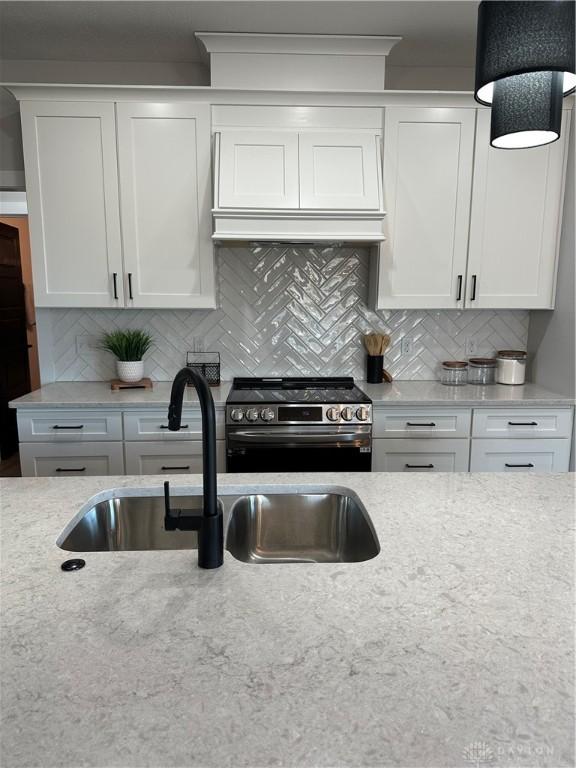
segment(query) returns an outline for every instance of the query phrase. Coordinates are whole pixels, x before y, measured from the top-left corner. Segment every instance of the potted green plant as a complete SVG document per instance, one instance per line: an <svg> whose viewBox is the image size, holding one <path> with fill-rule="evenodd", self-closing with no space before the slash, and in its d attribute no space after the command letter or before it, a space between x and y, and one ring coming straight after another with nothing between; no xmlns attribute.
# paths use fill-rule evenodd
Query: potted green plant
<svg viewBox="0 0 576 768"><path fill-rule="evenodd" d="M118 378L123 382L132 383L139 381L143 378L144 368L143 357L153 344L153 337L145 331L139 330L114 330L104 335L102 342L102 348L112 353L117 359L116 365Z"/></svg>

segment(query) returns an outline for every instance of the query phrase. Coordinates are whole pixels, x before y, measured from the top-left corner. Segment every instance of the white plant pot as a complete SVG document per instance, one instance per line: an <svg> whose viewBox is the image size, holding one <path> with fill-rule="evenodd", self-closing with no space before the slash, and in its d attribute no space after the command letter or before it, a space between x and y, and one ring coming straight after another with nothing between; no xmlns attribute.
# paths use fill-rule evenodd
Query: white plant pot
<svg viewBox="0 0 576 768"><path fill-rule="evenodd" d="M117 375L120 380L127 383L133 383L139 381L143 378L144 370L144 365L143 361L116 361Z"/></svg>

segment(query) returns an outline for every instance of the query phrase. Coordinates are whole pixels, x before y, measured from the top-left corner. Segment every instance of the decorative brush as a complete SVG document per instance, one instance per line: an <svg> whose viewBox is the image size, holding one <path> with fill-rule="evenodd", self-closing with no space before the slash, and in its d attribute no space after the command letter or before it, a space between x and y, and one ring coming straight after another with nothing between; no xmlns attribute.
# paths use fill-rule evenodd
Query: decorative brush
<svg viewBox="0 0 576 768"><path fill-rule="evenodd" d="M385 352L390 345L391 339L389 335L385 333L372 332L363 336L363 342L368 355L367 362L367 381L371 383L381 383L383 380L390 383L393 379L390 373L383 368L383 357Z"/></svg>

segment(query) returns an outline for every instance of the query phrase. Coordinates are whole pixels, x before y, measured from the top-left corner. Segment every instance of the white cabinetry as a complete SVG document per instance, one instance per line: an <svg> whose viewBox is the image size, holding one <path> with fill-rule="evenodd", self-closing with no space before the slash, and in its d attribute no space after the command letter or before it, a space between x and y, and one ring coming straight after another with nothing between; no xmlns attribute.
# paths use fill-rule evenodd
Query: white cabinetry
<svg viewBox="0 0 576 768"><path fill-rule="evenodd" d="M472 441L470 472L522 472L567 472L570 456L570 439L479 439Z"/></svg>
<svg viewBox="0 0 576 768"><path fill-rule="evenodd" d="M518 408L444 408L422 407L405 409L394 407L374 408L373 471L404 471L452 472L463 471L545 471L567 472L569 466L573 413L573 408L543 408L526 406Z"/></svg>
<svg viewBox="0 0 576 768"><path fill-rule="evenodd" d="M217 206L221 208L286 209L325 210L380 210L379 136L369 132L312 131L304 133L252 129L248 130L225 130L217 134L216 151L218 155L218 191Z"/></svg>
<svg viewBox="0 0 576 768"><path fill-rule="evenodd" d="M469 458L469 439L437 439L409 438L407 439L375 439L373 450L373 471L398 472L468 472Z"/></svg>
<svg viewBox="0 0 576 768"><path fill-rule="evenodd" d="M122 440L122 416L120 412L108 411L102 409L80 410L53 409L37 411L18 411L17 418L19 441L24 442L49 441L54 443L71 442L117 441Z"/></svg>
<svg viewBox="0 0 576 768"><path fill-rule="evenodd" d="M202 425L200 407L184 408L182 415L182 430L173 433L167 429L167 409L117 410L94 407L90 409L18 409L17 414L22 472L23 476L51 476L149 474L177 472L200 473L202 469ZM220 406L216 409L217 467L219 472L225 472L224 411Z"/></svg>
<svg viewBox="0 0 576 768"><path fill-rule="evenodd" d="M218 205L222 208L267 208L272 209L297 208L299 204L298 165L298 134L287 131L251 131L229 130L219 135L219 156L220 168Z"/></svg>
<svg viewBox="0 0 576 768"><path fill-rule="evenodd" d="M336 132L312 132L299 134L300 207L307 209L342 210L378 210L381 205L379 189L379 155L378 148L380 137L364 133Z"/></svg>
<svg viewBox="0 0 576 768"><path fill-rule="evenodd" d="M21 109L30 224L35 300L39 307L124 307L193 308L215 306L212 245L210 234L210 125L208 104L83 102L71 101L23 101Z"/></svg>
<svg viewBox="0 0 576 768"><path fill-rule="evenodd" d="M210 107L206 104L148 104L128 102L117 104L118 150L123 249L125 277L124 293L128 307L190 308L215 306L213 264L210 222L211 187L210 168Z"/></svg>
<svg viewBox="0 0 576 768"><path fill-rule="evenodd" d="M75 442L69 441L65 443L21 443L19 448L22 476L48 476L63 477L120 475L124 474L123 442Z"/></svg>
<svg viewBox="0 0 576 768"><path fill-rule="evenodd" d="M515 308L534 309L553 308L568 138L570 131L570 111L564 109L561 140L543 147L513 151L493 149L489 145L490 110L390 107L385 109L384 161L385 231L388 239L375 250L373 258L372 303L377 309L412 308Z"/></svg>
<svg viewBox="0 0 576 768"><path fill-rule="evenodd" d="M474 145L475 109L405 108L386 108L384 139L384 205L386 210L385 229L388 239L380 245L376 260L377 272L376 276L377 308L454 308L463 306L468 240L468 230Z"/></svg>
<svg viewBox="0 0 576 768"><path fill-rule="evenodd" d="M475 472L499 471L567 472L569 468L573 415L573 408L527 408L512 409L474 409L470 471Z"/></svg>
<svg viewBox="0 0 576 768"><path fill-rule="evenodd" d="M469 441L472 415L470 408L428 408L424 407L402 408L374 408L373 471L406 472L424 471L429 472L449 472L468 471L469 461Z"/></svg>
<svg viewBox="0 0 576 768"><path fill-rule="evenodd" d="M122 259L120 233L114 104L95 102L43 102L23 101L21 110L35 301L39 307L114 307L123 305L122 280Z"/></svg>
<svg viewBox="0 0 576 768"><path fill-rule="evenodd" d="M175 441L169 444L162 442L129 442L125 443L126 465L126 473L139 475L156 474L202 473L203 458L202 453L202 441ZM216 452L217 472L225 472L225 444L223 440L217 440Z"/></svg>
<svg viewBox="0 0 576 768"><path fill-rule="evenodd" d="M467 305L476 308L520 308L543 309L554 307L557 253L562 211L566 148L570 130L570 111L564 110L560 140L542 147L513 151L495 149L489 146L490 110L478 110L478 117L469 249Z"/></svg>
<svg viewBox="0 0 576 768"><path fill-rule="evenodd" d="M214 109L214 118L217 128L214 139L214 239L305 242L379 242L383 240L383 208L381 162L382 109L350 108L223 106Z"/></svg>
<svg viewBox="0 0 576 768"><path fill-rule="evenodd" d="M148 409L139 411L124 411L124 437L126 441L146 440L161 441L188 440L202 440L202 420L200 408L183 408L182 413L180 430L173 432L168 429L167 416L167 410ZM218 408L215 412L216 420L216 435L218 439L224 439L224 411Z"/></svg>

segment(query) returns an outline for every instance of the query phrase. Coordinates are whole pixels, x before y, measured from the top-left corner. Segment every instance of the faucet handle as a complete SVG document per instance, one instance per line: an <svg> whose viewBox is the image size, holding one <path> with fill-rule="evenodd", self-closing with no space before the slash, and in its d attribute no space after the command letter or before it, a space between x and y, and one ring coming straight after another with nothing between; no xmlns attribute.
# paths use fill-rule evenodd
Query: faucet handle
<svg viewBox="0 0 576 768"><path fill-rule="evenodd" d="M171 508L170 501L169 481L164 481L164 498L165 504L164 527L165 531L173 531L177 530L186 531L199 531L202 525L203 519L202 511L191 510L175 508Z"/></svg>

